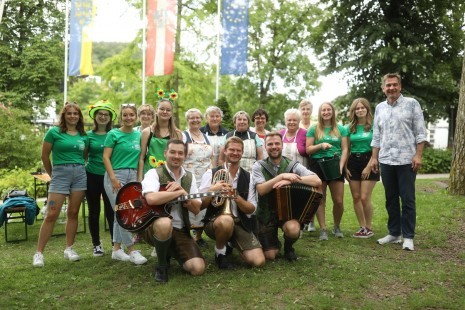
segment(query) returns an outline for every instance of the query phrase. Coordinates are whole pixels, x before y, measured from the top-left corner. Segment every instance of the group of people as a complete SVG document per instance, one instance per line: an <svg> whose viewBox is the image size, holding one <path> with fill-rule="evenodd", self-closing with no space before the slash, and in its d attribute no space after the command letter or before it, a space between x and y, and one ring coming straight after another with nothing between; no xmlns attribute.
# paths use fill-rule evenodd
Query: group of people
<svg viewBox="0 0 465 310"><path fill-rule="evenodd" d="M215 263L222 269L235 268L228 258L235 248L246 264L253 267L263 266L267 259L272 260L280 255L281 244L277 228L283 231L283 257L290 261L298 259L293 246L298 239L305 223L314 230L313 218L308 218L302 223L294 219L279 221L271 203L273 190L290 184L301 183L315 188L323 194L316 216L320 229L319 240L328 240L325 218L326 191L328 187L333 201L333 235L339 238L345 237L340 226L344 210L344 181L348 179L356 216L360 227L352 236L358 238L373 237L371 193L381 174L386 194L386 207L389 216L387 236L378 240L379 244L403 242L403 249L412 250L415 230L415 176L420 166L426 131L421 108L417 101L401 94L401 78L397 73L383 76L382 88L387 100L378 105L373 117L369 101L363 98L355 99L350 108L350 122L346 127L337 123L335 106L328 101L320 105L316 124L311 124L312 104L306 100L301 102L298 109L288 109L284 114L285 128L278 132L265 130L268 119L267 111L257 109L251 118L246 111L238 111L233 117L233 130L229 131L222 126L223 112L216 106L209 107L204 114L194 107L185 113L187 128L184 132L176 127L173 117L173 103L168 99L161 99L155 107L144 105L137 109L134 104L122 104L119 116L120 128L111 128L118 115L111 102L103 100L89 107L89 115L94 121L94 128L85 133L82 111L76 103L66 103L61 112L58 126L50 129L44 139L42 155L45 170L51 177L47 205L47 213L40 230L37 250L33 258L33 265L41 268L44 264L43 250L49 239L64 201L68 197L65 258L74 261L81 259L73 249L79 206L86 195L89 208L89 223L94 256L105 255L99 234L100 200L102 195L112 240L112 259L142 264L148 260L135 248L135 238L115 221L115 204L118 191L127 183L137 181L142 183L142 193L149 205L162 205L170 203L169 216L157 218L137 236L153 246L158 262L155 269L155 280L162 283L167 282L171 258L176 259L185 270L194 276L204 273L205 261L200 247L204 245L203 232L214 241ZM326 161L337 162L336 174L329 177L324 165ZM205 194L185 201L186 196L199 193ZM136 127L138 116L141 125ZM256 127L248 127L252 121ZM206 125L201 126L205 116Z"/></svg>

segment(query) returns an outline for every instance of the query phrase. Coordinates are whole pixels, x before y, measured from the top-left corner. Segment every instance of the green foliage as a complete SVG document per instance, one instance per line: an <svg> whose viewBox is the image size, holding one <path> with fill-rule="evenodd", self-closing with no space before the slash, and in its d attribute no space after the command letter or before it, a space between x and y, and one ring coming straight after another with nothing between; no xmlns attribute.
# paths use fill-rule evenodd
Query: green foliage
<svg viewBox="0 0 465 310"><path fill-rule="evenodd" d="M34 193L34 179L31 173L37 171L32 165L31 168L20 168L16 167L13 169L0 169L0 199L2 199L13 189L19 189L21 190L26 189L29 196L33 197ZM41 186L37 188L37 197L43 197L47 195L45 187Z"/></svg>
<svg viewBox="0 0 465 310"><path fill-rule="evenodd" d="M12 108L8 108L6 109L0 109L0 132L3 132L0 136L0 149L2 150L0 153L0 168L13 169L16 167L27 168L35 168L38 160L40 160L42 135L41 131L32 124L28 113L27 112Z"/></svg>
<svg viewBox="0 0 465 310"><path fill-rule="evenodd" d="M449 117L451 105L457 106L461 67L465 37L463 30L465 7L465 3L461 0L444 1L440 0L413 0L375 1L349 0L345 1L325 0L328 13L314 33L318 41L317 52L325 63L327 72L344 72L350 79L352 98L363 97L374 103L384 101L384 96L380 88L381 76L389 72L400 72L402 76L403 93L418 99L424 110L425 121L433 121L442 117ZM351 104L349 100L339 103L346 105Z"/></svg>
<svg viewBox="0 0 465 310"><path fill-rule="evenodd" d="M48 99L57 98L63 83L64 51L63 47L64 11L64 0L50 1L31 1L11 0L5 2L3 17L0 27L0 94L16 107L24 109L37 105L41 107L45 106Z"/></svg>
<svg viewBox="0 0 465 310"><path fill-rule="evenodd" d="M442 149L434 149L430 147L426 147L424 151L422 161L422 166L419 172L423 174L434 173L448 173L450 172L452 157L452 150L450 149L440 150Z"/></svg>
<svg viewBox="0 0 465 310"><path fill-rule="evenodd" d="M313 48L314 41L311 35L314 26L321 18L322 11L315 5L308 1L278 1L267 0L255 2L250 8L249 17L249 62L251 66L247 78L256 86L255 91L261 108L267 109L271 99L269 96L274 93L279 94L278 86L283 86L293 89L294 99L302 98L310 92L317 90L320 85L317 79L319 74L315 64L309 56Z"/></svg>
<svg viewBox="0 0 465 310"><path fill-rule="evenodd" d="M92 42L92 63L94 67L98 67L102 64L104 60L122 52L124 48L128 46L128 43L114 42Z"/></svg>
<svg viewBox="0 0 465 310"><path fill-rule="evenodd" d="M232 113L229 105L225 97L220 97L217 103L217 106L222 110L223 114L223 122L222 120L223 127L228 128L226 129L231 129L233 128L232 124L233 122L232 121L233 113Z"/></svg>

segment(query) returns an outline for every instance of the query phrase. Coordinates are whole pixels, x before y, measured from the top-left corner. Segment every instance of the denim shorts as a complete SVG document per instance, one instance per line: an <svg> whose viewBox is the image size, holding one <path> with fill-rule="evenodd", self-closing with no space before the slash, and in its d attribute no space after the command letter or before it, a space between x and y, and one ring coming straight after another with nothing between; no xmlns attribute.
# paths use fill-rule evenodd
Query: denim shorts
<svg viewBox="0 0 465 310"><path fill-rule="evenodd" d="M52 167L52 175L49 188L49 192L52 193L64 194L66 195L71 193L69 192L84 191L87 189L87 177L86 173L85 166L80 164L64 164L62 165L56 165Z"/></svg>

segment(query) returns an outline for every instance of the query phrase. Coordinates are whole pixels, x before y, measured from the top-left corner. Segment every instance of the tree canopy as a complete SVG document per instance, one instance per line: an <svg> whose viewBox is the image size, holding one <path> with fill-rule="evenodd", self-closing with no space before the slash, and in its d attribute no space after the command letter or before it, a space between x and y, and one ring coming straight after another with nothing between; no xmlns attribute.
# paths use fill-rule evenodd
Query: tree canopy
<svg viewBox="0 0 465 310"><path fill-rule="evenodd" d="M326 15L314 37L318 38L317 53L324 62L327 72L345 72L350 82L350 94L339 101L339 105L348 106L355 97L365 97L374 103L384 100L380 87L381 76L390 72L399 72L402 76L403 93L417 98L424 109L425 117L427 121L450 116L451 105L457 106L464 38L464 23L465 3L461 0L444 1L440 0L395 0L391 1L357 0L338 1L334 0L324 0Z"/></svg>
<svg viewBox="0 0 465 310"><path fill-rule="evenodd" d="M4 98L12 103L14 107L32 110L32 106L45 106L48 99L60 97L58 93L62 92L64 59L63 39L64 35L64 0L46 1L30 1L10 0L5 3L2 21L0 25L0 93Z"/></svg>

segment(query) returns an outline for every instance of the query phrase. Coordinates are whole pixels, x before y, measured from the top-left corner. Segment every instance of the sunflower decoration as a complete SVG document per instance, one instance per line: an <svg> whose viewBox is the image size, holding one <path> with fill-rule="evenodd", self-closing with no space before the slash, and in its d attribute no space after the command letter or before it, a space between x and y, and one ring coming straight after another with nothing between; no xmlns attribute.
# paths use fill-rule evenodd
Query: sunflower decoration
<svg viewBox="0 0 465 310"><path fill-rule="evenodd" d="M156 168L160 167L160 166L165 164L165 161L163 160L157 160L155 156L149 156L149 163L152 168Z"/></svg>
<svg viewBox="0 0 465 310"><path fill-rule="evenodd" d="M88 108L89 111L93 109L95 107L92 103L92 105L89 105Z"/></svg>
<svg viewBox="0 0 465 310"><path fill-rule="evenodd" d="M157 96L159 100L166 99L167 99L172 102L178 99L178 96L177 91L176 93L174 89L172 89L169 91L164 89L158 88L156 92L156 96Z"/></svg>
<svg viewBox="0 0 465 310"><path fill-rule="evenodd" d="M156 162L156 166L159 167L163 165L165 165L166 162L163 160L159 160Z"/></svg>

